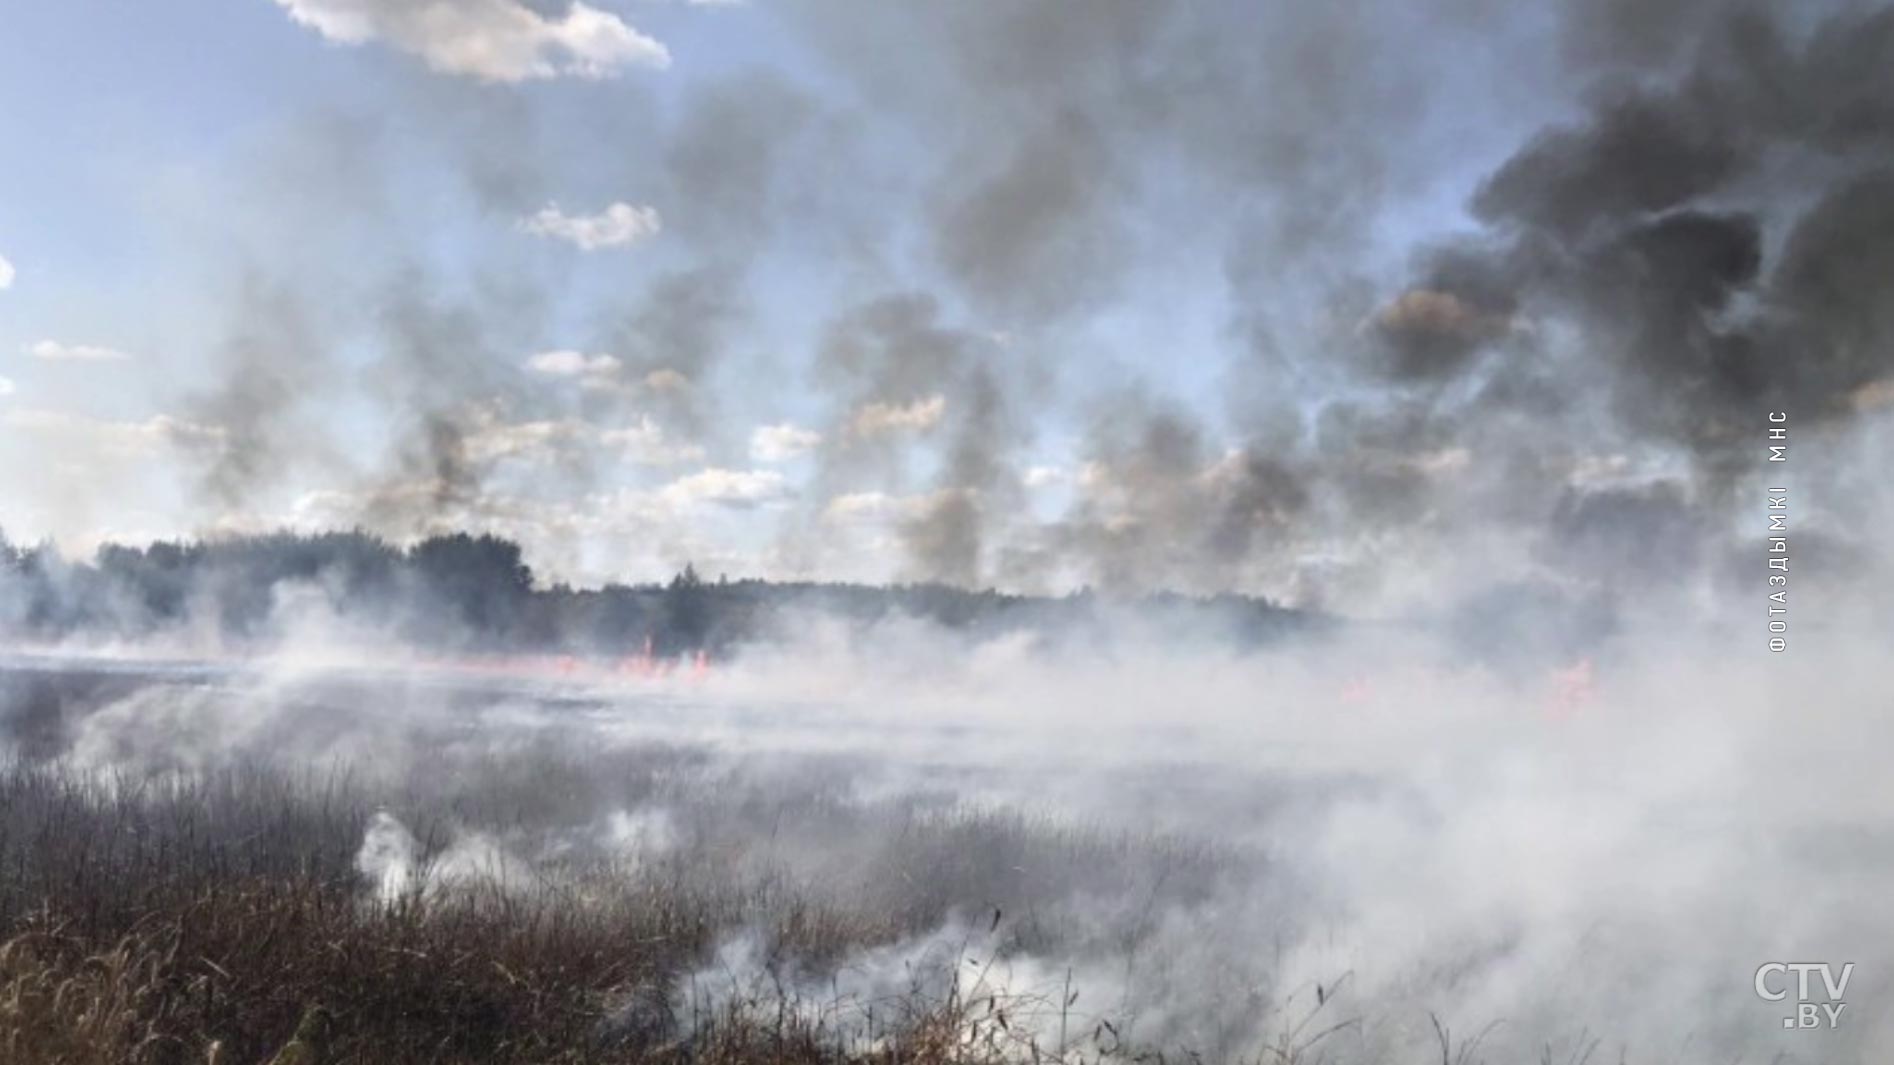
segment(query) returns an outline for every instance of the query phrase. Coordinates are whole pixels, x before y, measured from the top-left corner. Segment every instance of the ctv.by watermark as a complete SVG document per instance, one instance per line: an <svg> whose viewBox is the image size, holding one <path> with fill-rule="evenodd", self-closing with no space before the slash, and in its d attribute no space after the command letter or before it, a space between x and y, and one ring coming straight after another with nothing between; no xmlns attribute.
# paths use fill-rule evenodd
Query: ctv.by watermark
<svg viewBox="0 0 1894 1065"><path fill-rule="evenodd" d="M1836 1029L1847 1006L1842 999L1855 966L1852 962L1839 965L1839 972L1828 963L1772 962L1760 966L1754 974L1754 987L1757 995L1766 1001L1779 1003L1787 1001L1794 990L1793 1012L1780 1020L1783 1029ZM1811 974L1820 975L1820 991L1826 992L1824 999L1811 994Z"/></svg>

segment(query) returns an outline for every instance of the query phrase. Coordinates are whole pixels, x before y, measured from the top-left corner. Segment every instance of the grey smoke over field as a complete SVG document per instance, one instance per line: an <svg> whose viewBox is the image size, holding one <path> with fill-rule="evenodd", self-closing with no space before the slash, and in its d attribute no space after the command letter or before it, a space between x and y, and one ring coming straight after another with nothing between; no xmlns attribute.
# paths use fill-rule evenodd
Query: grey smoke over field
<svg viewBox="0 0 1894 1065"><path fill-rule="evenodd" d="M35 729L38 753L136 803L166 780L198 779L331 809L341 780L365 803L344 856L364 907L451 907L488 901L513 913L647 907L686 888L746 902L719 909L704 948L661 977L675 1013L792 1009L835 1018L837 1039L871 1028L909 990L933 999L955 986L996 996L1037 1041L1249 1060L1339 1026L1303 1059L1378 1062L1438 1060L1432 1015L1492 1061L1594 1055L1600 1060L1876 1061L1891 1035L1872 1007L1888 990L1884 898L1890 882L1876 676L1860 670L1868 640L1807 639L1789 659L1733 655L1723 635L1682 636L1661 616L1610 641L1581 679L1494 673L1424 634L1365 630L1256 653L1138 639L1132 616L1114 654L1052 650L1030 636L993 640L948 656L940 633L916 622L851 633L818 618L696 681L476 675L355 655L338 668L294 647L239 668L14 662L1 708L9 747ZM1834 1032L1786 1032L1750 984L1757 965L1791 957L1857 962L1846 1021ZM36 717L16 680L55 684L64 709ZM798 932L825 921L850 930L841 944Z"/></svg>
<svg viewBox="0 0 1894 1065"><path fill-rule="evenodd" d="M1859 392L1887 372L1872 336L1884 328L1881 253L1885 225L1886 75L1879 70L1894 23L1887 13L1841 15L1818 26L1805 41L1751 10L1709 25L1688 69L1663 89L1605 83L1586 123L1550 129L1493 173L1474 200L1475 213L1506 239L1493 256L1516 282L1510 298L1575 322L1614 383L1610 397L1630 430L1692 447L1710 474L1727 471L1756 409L1790 410L1809 423L1852 416Z"/></svg>
<svg viewBox="0 0 1894 1065"><path fill-rule="evenodd" d="M258 279L245 286L232 303L238 311L222 356L222 384L195 402L193 412L223 427L226 435L225 445L209 460L203 476L207 493L226 506L239 506L274 462L274 457L300 437L297 409L325 385L318 343L295 296Z"/></svg>
<svg viewBox="0 0 1894 1065"><path fill-rule="evenodd" d="M822 73L760 61L657 93L633 86L597 90L584 145L544 99L416 74L390 79L396 118L309 122L320 144L258 165L252 194L300 210L272 224L291 241L317 226L376 232L413 253L366 265L321 235L294 271L242 270L221 384L192 407L229 434L208 456L204 518L281 513L258 501L283 468L306 468L322 505L300 515L405 537L459 522L521 535L543 570L566 570L584 541L626 535L735 558L769 574L818 574L837 561L836 530L865 524L882 576L1041 589L1243 591L1388 614L1514 581L1612 591L1599 559L1630 556L1634 580L1696 589L1742 541L1731 522L1757 468L1762 417L1778 409L1831 451L1887 405L1889 133L1894 92L1884 66L1894 13L1869 6L1555 4L1091 5L863 5L794 0L747 11ZM454 270L390 204L413 152L501 224L560 203L648 202L663 228L633 250L498 249ZM745 518L744 547L715 546L682 506L710 481L661 492L693 464L782 485ZM743 471L751 426L818 425L813 468ZM319 195L283 179L310 151L354 161ZM607 156L575 183L562 158ZM605 287L577 280L596 263L613 264Z"/></svg>
<svg viewBox="0 0 1894 1065"><path fill-rule="evenodd" d="M851 491L885 503L911 489L911 442L915 437L941 436L944 450L931 482L906 500L895 526L911 577L977 586L986 539L1003 531L1022 494L1016 459L1031 433L1022 408L1033 402L1040 385L1031 369L1009 363L1010 349L1004 337L985 335L945 322L940 302L925 293L904 292L881 297L851 309L829 325L818 353L817 375L837 398L814 488L818 498L846 500ZM798 541L820 535L819 530L791 528L790 552L807 551Z"/></svg>

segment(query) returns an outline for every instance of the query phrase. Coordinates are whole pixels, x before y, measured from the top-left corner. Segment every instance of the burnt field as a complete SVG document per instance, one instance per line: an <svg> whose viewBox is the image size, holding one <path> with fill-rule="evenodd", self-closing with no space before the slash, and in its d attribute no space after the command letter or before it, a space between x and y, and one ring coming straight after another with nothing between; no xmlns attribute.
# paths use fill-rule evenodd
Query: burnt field
<svg viewBox="0 0 1894 1065"><path fill-rule="evenodd" d="M1480 675L1411 670L1336 685L1328 671L1243 655L1155 669L1145 661L1094 664L1095 676L1000 649L972 683L925 685L852 661L759 660L700 676L635 681L416 668L338 671L272 660L242 666L15 657L0 675L7 762L0 774L0 1041L10 1062L266 1062L300 1031L324 1062L725 1060L1213 1060L1317 1062L1853 1061L1880 1036L1871 1016L1816 1043L1772 1043L1775 1005L1755 999L1748 979L1778 933L1831 938L1861 963L1848 997L1865 1002L1884 984L1855 935L1878 922L1864 900L1888 880L1883 825L1732 806L1769 717L1734 707L1713 746L1688 708L1651 720L1652 684L1601 685L1580 704ZM1667 983L1656 993L1610 976L1642 966ZM1821 906L1797 908L1811 882L1826 885Z"/></svg>

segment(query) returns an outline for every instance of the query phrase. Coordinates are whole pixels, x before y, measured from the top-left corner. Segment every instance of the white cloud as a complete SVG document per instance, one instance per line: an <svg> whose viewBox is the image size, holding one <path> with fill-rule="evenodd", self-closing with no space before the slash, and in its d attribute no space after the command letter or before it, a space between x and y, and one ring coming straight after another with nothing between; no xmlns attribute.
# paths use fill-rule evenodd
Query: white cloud
<svg viewBox="0 0 1894 1065"><path fill-rule="evenodd" d="M662 221L656 209L649 206L637 206L615 201L601 212L593 215L566 215L555 202L518 222L519 229L529 234L566 241L585 251L628 245L652 237L661 231Z"/></svg>
<svg viewBox="0 0 1894 1065"><path fill-rule="evenodd" d="M895 495L878 491L839 494L831 498L823 509L823 517L827 522L849 525L857 525L899 522L921 516L938 500L939 494Z"/></svg>
<svg viewBox="0 0 1894 1065"><path fill-rule="evenodd" d="M1076 482L1080 488L1088 492L1097 492L1107 490L1115 483L1112 471L1106 464L1096 461L1088 461L1081 464L1077 472Z"/></svg>
<svg viewBox="0 0 1894 1065"><path fill-rule="evenodd" d="M858 410L852 422L852 428L856 435L866 437L901 431L924 432L937 426L945 413L945 400L943 396L935 395L906 404L896 404L880 402L867 404Z"/></svg>
<svg viewBox="0 0 1894 1065"><path fill-rule="evenodd" d="M551 376L570 377L607 377L616 375L622 368L622 361L609 354L587 354L573 350L555 350L534 354L526 360L526 367L535 372Z"/></svg>
<svg viewBox="0 0 1894 1065"><path fill-rule="evenodd" d="M594 79L611 77L627 65L667 68L671 57L663 44L633 28L616 15L578 1L558 15L543 14L518 0L276 0L295 22L310 27L329 40L353 45L379 39L402 51L419 56L433 71L507 83L566 76Z"/></svg>
<svg viewBox="0 0 1894 1065"><path fill-rule="evenodd" d="M710 468L681 478L661 490L660 497L667 503L683 506L710 503L731 507L752 507L781 499L787 494L783 476L775 471Z"/></svg>
<svg viewBox="0 0 1894 1065"><path fill-rule="evenodd" d="M468 458L477 462L489 462L514 458L547 459L566 450L583 439L589 427L575 420L543 420L511 423L493 420L472 428L464 434L463 443Z"/></svg>
<svg viewBox="0 0 1894 1065"><path fill-rule="evenodd" d="M23 409L7 412L0 420L6 427L61 438L66 444L95 447L120 455L153 456L161 446L199 449L222 447L227 433L220 427L188 421L161 414L139 421L117 421L98 419L68 412L42 409Z"/></svg>
<svg viewBox="0 0 1894 1065"><path fill-rule="evenodd" d="M648 417L644 417L635 425L603 431L600 435L600 443L619 452L626 460L645 465L671 465L684 462L701 461L704 456L703 448L693 444L674 443L668 439L662 428Z"/></svg>
<svg viewBox="0 0 1894 1065"><path fill-rule="evenodd" d="M1069 480L1069 476L1063 468L1055 466L1035 465L1025 471L1023 479L1026 486L1032 488L1049 487L1064 484Z"/></svg>
<svg viewBox="0 0 1894 1065"><path fill-rule="evenodd" d="M16 390L14 382L8 378L0 377L0 396L5 396L12 395Z"/></svg>
<svg viewBox="0 0 1894 1065"><path fill-rule="evenodd" d="M26 351L34 358L47 361L93 362L122 361L128 359L129 355L122 351L108 347L78 344L66 344L46 339L27 346Z"/></svg>
<svg viewBox="0 0 1894 1065"><path fill-rule="evenodd" d="M523 363L529 371L547 376L576 381L584 390L618 392L630 396L643 391L655 394L683 392L691 387L690 379L678 371L668 368L653 369L640 380L630 379L623 361L613 355L601 353L589 354L574 350L561 349L535 353Z"/></svg>
<svg viewBox="0 0 1894 1065"><path fill-rule="evenodd" d="M894 497L878 491L841 494L833 497L824 508L824 519L840 522L852 522L884 519L890 512L898 508L900 502Z"/></svg>
<svg viewBox="0 0 1894 1065"><path fill-rule="evenodd" d="M0 256L0 291L10 288L16 276L15 268L4 256Z"/></svg>
<svg viewBox="0 0 1894 1065"><path fill-rule="evenodd" d="M649 416L630 426L606 429L577 418L522 421L507 421L496 408L475 407L468 416L462 439L468 459L478 462L496 462L506 460L541 462L579 454L595 448L616 452L618 458L640 465L662 466L703 460L704 450L697 445L673 442Z"/></svg>
<svg viewBox="0 0 1894 1065"><path fill-rule="evenodd" d="M646 387L655 392L681 391L690 387L691 383L688 377L675 369L667 368L659 368L648 373L644 380Z"/></svg>
<svg viewBox="0 0 1894 1065"><path fill-rule="evenodd" d="M755 427L751 434L749 448L752 459L761 462L782 462L804 454L820 444L822 437L820 433L788 423Z"/></svg>

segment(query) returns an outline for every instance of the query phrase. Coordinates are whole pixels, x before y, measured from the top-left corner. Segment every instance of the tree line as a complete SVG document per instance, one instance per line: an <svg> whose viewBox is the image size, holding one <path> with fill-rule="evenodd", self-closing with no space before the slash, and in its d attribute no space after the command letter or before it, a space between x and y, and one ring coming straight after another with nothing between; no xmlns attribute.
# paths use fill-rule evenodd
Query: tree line
<svg viewBox="0 0 1894 1065"><path fill-rule="evenodd" d="M1078 636L1101 627L1097 597L1088 591L1051 598L933 584L865 585L823 582L705 579L689 564L665 581L586 588L537 581L518 544L504 538L462 532L428 537L405 547L360 530L312 533L282 532L99 547L90 560L68 560L51 545L19 546L0 533L0 633L12 640L136 640L164 634L210 634L226 644L265 643L332 620L380 628L414 646L456 651L603 655L725 653L740 643L776 636L790 619L814 612L861 626L904 616L977 637L1027 629ZM1266 639L1312 619L1258 597L1153 595L1129 604L1143 614L1213 624L1218 634L1246 641Z"/></svg>

